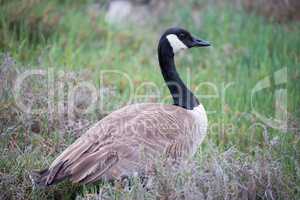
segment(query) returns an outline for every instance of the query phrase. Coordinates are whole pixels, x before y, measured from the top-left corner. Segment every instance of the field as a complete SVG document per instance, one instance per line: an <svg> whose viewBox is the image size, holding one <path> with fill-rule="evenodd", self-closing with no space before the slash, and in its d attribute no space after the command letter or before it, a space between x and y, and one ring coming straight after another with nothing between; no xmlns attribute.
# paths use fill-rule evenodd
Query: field
<svg viewBox="0 0 300 200"><path fill-rule="evenodd" d="M177 0L164 7L164 11L144 20L142 24L132 22L117 24L108 23L105 16L106 0L98 4L93 1L39 1L0 1L0 150L0 199L94 199L102 195L104 199L288 199L300 199L300 22L295 20L283 21L267 18L253 11L245 10L243 6L225 1L188 0L184 1ZM64 182L48 189L39 188L33 189L28 176L31 170L45 168L53 161L55 157L93 124L114 110L128 104L139 102L153 102L172 103L168 90L160 73L157 58L157 44L161 33L167 28L174 26L182 26L195 35L212 42L212 48L194 49L180 53L176 58L177 68L182 78L196 95L207 110L209 123L209 132L194 158L185 167L161 166L155 187L149 191L142 187L137 179L129 192L105 183L98 185L79 186ZM18 85L17 81L27 72L31 74Z"/></svg>

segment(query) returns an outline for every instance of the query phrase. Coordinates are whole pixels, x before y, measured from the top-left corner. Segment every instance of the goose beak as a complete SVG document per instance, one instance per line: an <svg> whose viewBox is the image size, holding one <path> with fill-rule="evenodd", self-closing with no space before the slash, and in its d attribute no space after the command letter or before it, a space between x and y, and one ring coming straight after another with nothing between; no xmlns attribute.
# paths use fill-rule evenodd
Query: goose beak
<svg viewBox="0 0 300 200"><path fill-rule="evenodd" d="M193 38L192 44L191 47L202 47L211 46L209 42L201 39Z"/></svg>

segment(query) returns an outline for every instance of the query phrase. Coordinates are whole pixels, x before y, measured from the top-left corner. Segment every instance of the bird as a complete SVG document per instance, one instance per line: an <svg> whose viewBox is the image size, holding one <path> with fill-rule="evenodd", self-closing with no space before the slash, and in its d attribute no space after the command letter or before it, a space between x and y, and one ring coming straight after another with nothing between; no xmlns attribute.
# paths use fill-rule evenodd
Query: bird
<svg viewBox="0 0 300 200"><path fill-rule="evenodd" d="M41 170L35 170L30 173L31 182L36 186L47 187L58 183L65 180L80 184L89 184L101 181L121 180L125 177L146 177L155 172L155 166L154 161L160 158L165 158L173 160L186 160L194 155L207 134L208 121L206 112L204 107L192 92L188 89L176 70L174 56L182 50L198 47L205 47L210 46L210 42L194 37L191 33L184 29L179 27L173 27L166 30L161 36L158 43L158 59L161 73L173 99L173 104L151 103L139 103L128 105L111 113L97 122L56 158L48 168Z"/></svg>

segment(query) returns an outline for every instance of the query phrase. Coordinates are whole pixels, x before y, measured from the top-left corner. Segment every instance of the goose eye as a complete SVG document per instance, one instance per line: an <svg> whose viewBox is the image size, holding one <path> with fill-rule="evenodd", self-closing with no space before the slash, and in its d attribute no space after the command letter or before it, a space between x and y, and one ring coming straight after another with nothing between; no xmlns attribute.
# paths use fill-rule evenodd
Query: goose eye
<svg viewBox="0 0 300 200"><path fill-rule="evenodd" d="M181 38L185 38L186 35L183 33L182 33L178 36Z"/></svg>

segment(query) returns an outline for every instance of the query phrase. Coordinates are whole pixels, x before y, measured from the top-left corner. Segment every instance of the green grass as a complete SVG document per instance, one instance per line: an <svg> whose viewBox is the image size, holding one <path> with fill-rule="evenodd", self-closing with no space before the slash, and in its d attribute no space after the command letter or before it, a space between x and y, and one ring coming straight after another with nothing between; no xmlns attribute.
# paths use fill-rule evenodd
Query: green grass
<svg viewBox="0 0 300 200"><path fill-rule="evenodd" d="M144 27L129 25L122 28L110 25L105 22L103 12L95 18L86 13L89 2L78 2L64 1L63 3L42 1L31 8L29 14L18 16L13 3L3 2L1 4L10 6L0 6L0 51L2 55L8 53L17 63L17 68L21 71L31 68L54 69L55 74L62 70L77 73L75 77L85 79L81 76L84 70L88 71L88 80L99 87L99 74L104 70L120 70L128 75L136 88L143 82L152 82L164 89L162 94L155 101L171 102L159 70L156 53L156 47L159 36L166 28L174 25L183 26L199 37L211 41L213 47L205 49L194 49L179 55L176 60L179 72L185 81L190 77L191 86L209 113L208 117L210 126L209 134L196 157L202 167L202 161L208 161L212 154L211 145L220 154L234 147L239 154L233 158L243 160L243 154L254 163L264 157L279 163L283 178L290 182L289 191L289 197L297 199L300 191L300 143L299 139L300 99L300 22L291 22L287 24L270 23L266 19L228 5L215 5L209 4L200 10L201 25L195 23L190 11L195 4L191 2L172 7L177 9L162 17L159 21ZM0 174L4 180L10 179L9 186L0 181L1 191L8 190L8 199L26 198L38 198L42 194L49 199L62 195L64 190L86 192L84 188L79 189L68 184L62 184L47 191L39 191L38 196L31 191L30 184L26 176L31 169L45 167L75 138L71 134L62 136L56 131L43 131L38 138L31 131L25 118L19 117L20 124L15 132L10 132L10 127L4 127L0 137L1 158L0 163ZM289 127L286 132L275 129L265 124L253 114L251 104L251 92L256 84L268 75L271 79L271 86L257 93L254 97L254 109L268 117L273 116L276 109L274 93L278 88L287 88L287 102L289 121ZM107 108L121 107L120 99L129 95L129 88L124 78L113 76L104 80L105 86L117 86L116 94L110 97ZM287 68L287 83L279 86L275 85L273 73L285 67ZM32 15L41 18L34 27L28 28L28 20ZM11 98L1 98L1 117L4 113L4 102L12 102ZM45 115L41 126L46 130L49 125ZM145 88L138 92L144 94L152 92ZM278 140L275 146L270 144L274 138ZM283 199L285 195L279 194L277 199ZM47 19L45 10L50 10ZM93 115L92 122L99 118ZM45 141L51 145L45 147ZM17 116L24 116L20 111Z"/></svg>

